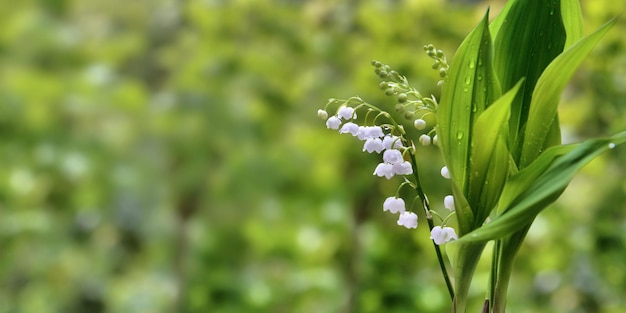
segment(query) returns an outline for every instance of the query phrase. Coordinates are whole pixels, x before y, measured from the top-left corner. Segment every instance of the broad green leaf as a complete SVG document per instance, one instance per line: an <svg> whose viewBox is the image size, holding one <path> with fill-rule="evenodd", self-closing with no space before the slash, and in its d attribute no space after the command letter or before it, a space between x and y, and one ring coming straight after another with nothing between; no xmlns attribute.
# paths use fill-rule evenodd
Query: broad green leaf
<svg viewBox="0 0 626 313"><path fill-rule="evenodd" d="M453 180L462 192L466 191L468 178L471 134L476 117L500 95L500 89L494 74L492 66L492 54L491 40L488 27L488 11L480 22L463 42L455 54L450 67L448 77L443 86L442 94L437 113L438 128L437 132L441 149Z"/></svg>
<svg viewBox="0 0 626 313"><path fill-rule="evenodd" d="M497 35L510 9L516 0L508 0L505 5L499 13L493 20L490 24L489 27L491 35L495 38Z"/></svg>
<svg viewBox="0 0 626 313"><path fill-rule="evenodd" d="M460 238L460 242L481 242L501 238L514 233L530 225L536 216L559 196L565 189L575 174L586 164L601 153L615 146L626 142L626 131L609 138L587 140L582 143L570 146L559 146L549 149L536 160L537 164L534 163L526 169L515 175L529 175L518 180L525 181L531 179L536 176L533 183L515 197L504 209L502 214L491 222ZM570 147L570 151L555 160L554 157L564 151L563 147ZM546 164L550 164L545 171L540 173L539 169L545 168Z"/></svg>
<svg viewBox="0 0 626 313"><path fill-rule="evenodd" d="M546 144L546 139L551 130L553 121L555 120L560 95L578 66L614 23L615 18L589 36L579 41L552 61L540 77L533 93L528 114L528 121L526 125L523 145L519 164L522 169L532 162L541 152Z"/></svg>
<svg viewBox="0 0 626 313"><path fill-rule="evenodd" d="M503 210L510 207L512 202L517 198L532 185L536 182L537 178L541 176L559 158L575 149L577 145L564 145L553 147L547 150L530 166L511 176L507 182L502 193L498 204L499 210L498 214L501 214Z"/></svg>
<svg viewBox="0 0 626 313"><path fill-rule="evenodd" d="M485 110L476 120L472 136L472 146L470 160L471 173L469 177L468 200L472 205L475 216L473 228L479 227L487 217L497 202L508 175L510 156L508 146L508 122L511 104L515 97L521 85L521 81Z"/></svg>
<svg viewBox="0 0 626 313"><path fill-rule="evenodd" d="M510 138L513 145L511 152L515 161L519 161L523 139L517 137L523 135L522 130L528 118L528 111L534 87L542 72L554 58L562 52L566 39L566 33L561 18L560 1L530 0L515 1L508 11L500 27L494 42L494 66L503 90L507 90L513 87L520 79L525 78L525 82L511 109L511 117L509 122Z"/></svg>
<svg viewBox="0 0 626 313"><path fill-rule="evenodd" d="M582 11L579 0L561 0L561 11L563 22L567 35L565 45L565 50L571 46L575 43L579 41L584 35L583 26L583 20Z"/></svg>
<svg viewBox="0 0 626 313"><path fill-rule="evenodd" d="M462 236L463 234L471 232L474 228L474 213L471 208L464 194L453 180L452 184L452 193L454 197L454 202L457 221L459 228L459 236Z"/></svg>

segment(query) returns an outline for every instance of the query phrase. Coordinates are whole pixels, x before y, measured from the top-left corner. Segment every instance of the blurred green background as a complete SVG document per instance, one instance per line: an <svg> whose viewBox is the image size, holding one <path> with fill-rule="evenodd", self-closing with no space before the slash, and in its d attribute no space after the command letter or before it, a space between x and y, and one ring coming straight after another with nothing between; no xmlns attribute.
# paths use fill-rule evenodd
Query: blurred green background
<svg viewBox="0 0 626 313"><path fill-rule="evenodd" d="M421 47L431 42L450 56L490 4L494 16L504 1L389 0L385 1L207 0L27 0L0 2L0 313L94 312L450 312L449 300L428 237L422 212L418 210L422 224L416 231L398 227L394 217L381 211L384 198L394 193L399 181L381 179L371 175L380 157L361 152L361 142L326 129L315 113L330 97L345 98L357 94L370 102L393 109L394 102L380 91L369 60L377 59L400 71L424 94L437 94L437 74ZM584 168L555 206L538 217L516 264L509 299L509 312L626 312L626 150L621 146ZM573 142L626 129L626 24L622 18L579 70L564 95L560 111L566 141ZM438 173L443 162L433 147L421 149L418 158L427 193L438 210L449 187ZM587 33L626 9L622 1L582 1ZM488 273L488 261L480 264L472 294L476 311L481 306Z"/></svg>

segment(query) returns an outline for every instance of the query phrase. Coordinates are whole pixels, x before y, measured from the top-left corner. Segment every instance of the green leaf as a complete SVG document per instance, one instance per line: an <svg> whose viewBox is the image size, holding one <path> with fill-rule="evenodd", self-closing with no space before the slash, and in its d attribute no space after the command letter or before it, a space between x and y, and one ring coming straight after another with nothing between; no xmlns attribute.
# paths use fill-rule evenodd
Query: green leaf
<svg viewBox="0 0 626 313"><path fill-rule="evenodd" d="M468 201L473 204L472 208L475 215L473 228L479 227L489 215L499 198L503 187L508 175L510 155L508 145L508 122L511 104L520 88L522 81L521 81L491 105L477 118L473 129L470 163L471 172L469 178Z"/></svg>
<svg viewBox="0 0 626 313"><path fill-rule="evenodd" d="M561 17L560 1L530 0L513 2L505 17L494 41L495 54L494 65L503 90L507 90L513 87L520 79L525 78L525 82L511 109L511 117L509 122L510 138L513 145L511 152L515 161L518 162L521 154L521 146L523 134L522 130L526 122L532 94L536 83L543 71L554 58L562 52L566 39L566 34Z"/></svg>
<svg viewBox="0 0 626 313"><path fill-rule="evenodd" d="M494 19L490 24L489 27L491 34L494 38L498 36L497 35L501 27L504 22L507 15L512 6L515 2L517 0L508 0L505 5L500 12Z"/></svg>
<svg viewBox="0 0 626 313"><path fill-rule="evenodd" d="M438 126L437 131L441 150L454 182L461 192L465 194L468 184L471 134L476 117L500 95L500 88L493 71L492 62L492 51L491 40L488 28L488 11L481 22L477 25L463 42L457 51L451 63L448 76L443 86L442 94L437 113ZM460 217L460 228L467 231L473 223L473 218L466 212L456 212L469 218L466 220Z"/></svg>
<svg viewBox="0 0 626 313"><path fill-rule="evenodd" d="M579 0L561 0L561 12L564 26L567 34L566 36L565 49L569 48L571 46L575 43L579 41L584 35L583 26L583 19L582 12Z"/></svg>
<svg viewBox="0 0 626 313"><path fill-rule="evenodd" d="M519 165L522 168L531 163L541 152L546 145L546 139L554 126L552 126L556 116L560 95L578 66L598 42L615 22L614 18L592 34L576 43L556 58L550 64L538 80L533 93L528 114L528 121L526 125L524 138Z"/></svg>
<svg viewBox="0 0 626 313"><path fill-rule="evenodd" d="M503 190L503 198L507 197L502 214L491 222L460 238L459 242L482 242L504 237L528 226L540 212L556 199L565 189L575 174L586 164L601 153L615 146L626 142L626 131L609 138L591 139L579 144L567 146L557 146L549 149L527 168L514 175L508 183L513 185ZM533 181L529 186L528 181Z"/></svg>

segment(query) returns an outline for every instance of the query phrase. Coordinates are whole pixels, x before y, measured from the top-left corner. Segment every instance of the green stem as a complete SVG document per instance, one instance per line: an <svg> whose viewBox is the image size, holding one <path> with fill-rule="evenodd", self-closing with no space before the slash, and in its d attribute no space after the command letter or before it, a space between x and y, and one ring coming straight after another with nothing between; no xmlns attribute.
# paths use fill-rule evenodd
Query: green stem
<svg viewBox="0 0 626 313"><path fill-rule="evenodd" d="M413 166L413 174L415 181L415 190L418 195L422 201L423 206L426 213L427 222L429 227L430 232L434 227L434 223L430 212L430 208L428 200L425 195L421 186L415 156L413 151L409 151L410 158ZM436 254L443 276L447 288L452 301L454 301L455 297L454 289L447 271L441 250L439 246L432 241Z"/></svg>

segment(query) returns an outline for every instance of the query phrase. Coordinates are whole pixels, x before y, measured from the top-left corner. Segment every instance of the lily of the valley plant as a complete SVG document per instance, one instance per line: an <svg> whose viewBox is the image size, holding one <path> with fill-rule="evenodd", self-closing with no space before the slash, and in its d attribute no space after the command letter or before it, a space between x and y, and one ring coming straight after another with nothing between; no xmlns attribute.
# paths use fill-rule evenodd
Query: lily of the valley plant
<svg viewBox="0 0 626 313"><path fill-rule="evenodd" d="M318 111L318 116L326 120L326 127L356 137L364 142L363 151L381 154L381 162L372 171L374 175L391 179L395 176L402 176L397 193L384 200L383 210L398 215L398 225L410 228L418 227L418 215L411 210L419 204L424 210L433 243L452 302L452 312L466 312L468 292L476 266L487 242L494 241L490 280L482 312L504 312L508 285L514 259L535 217L558 198L578 170L601 153L626 141L626 132L603 138L592 139L576 144L562 145L557 107L561 93L577 67L613 24L614 20L587 36L583 35L581 7L577 0L510 0L499 15L489 24L488 12L462 43L450 63L441 51L430 45L424 46L428 56L434 59L433 68L440 70L442 91L438 102L434 96L424 97L408 83L407 79L380 62L372 62L386 94L397 99L394 110L386 110L355 96L346 100L330 99L325 108ZM447 165L441 169L441 175L450 180L451 194L440 201L451 212L444 218L432 210L422 188L415 157L416 148L432 144L439 148ZM415 199L402 199L398 190L409 185L415 192ZM445 243L449 262L444 261L440 248ZM330 109L336 110L336 115L327 116ZM471 308L474 313L481 308Z"/></svg>

